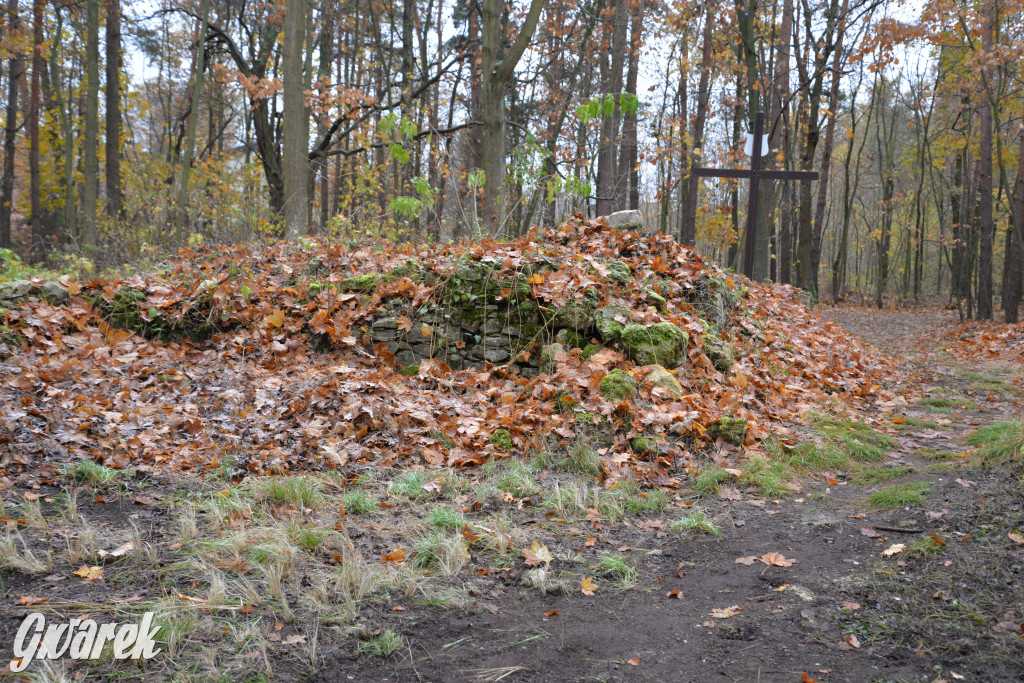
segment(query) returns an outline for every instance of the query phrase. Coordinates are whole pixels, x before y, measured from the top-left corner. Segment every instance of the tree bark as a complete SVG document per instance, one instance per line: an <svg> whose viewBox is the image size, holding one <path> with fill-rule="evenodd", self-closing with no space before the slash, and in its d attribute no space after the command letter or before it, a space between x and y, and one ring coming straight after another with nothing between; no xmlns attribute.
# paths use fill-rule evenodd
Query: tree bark
<svg viewBox="0 0 1024 683"><path fill-rule="evenodd" d="M121 149L120 145L121 131L120 78L122 61L121 52L121 23L120 0L106 0L107 20L105 37L106 59L106 90L105 94L106 112L106 155L105 160L107 204L106 212L112 219L120 218L122 211L121 166Z"/></svg>
<svg viewBox="0 0 1024 683"><path fill-rule="evenodd" d="M615 210L616 161L621 113L620 100L628 23L628 2L616 3L612 23L612 35L610 55L610 66L606 67L602 87L603 92L598 95L605 102L610 102L611 106L602 106L602 111L598 157L597 195L595 208L597 215L606 215Z"/></svg>
<svg viewBox="0 0 1024 683"><path fill-rule="evenodd" d="M29 141L30 210L32 244L31 252L34 260L42 262L49 247L48 230L43 220L40 193L40 147L39 124L41 108L41 85L42 73L45 63L43 52L43 0L33 0L32 72L31 77L29 115L27 125Z"/></svg>
<svg viewBox="0 0 1024 683"><path fill-rule="evenodd" d="M1014 213L1015 223L1011 228L1012 233L1008 239L1010 255L1007 264L1006 278L1007 280L1005 300L1003 306L1006 323L1017 323L1019 319L1019 306L1022 295L1022 272L1024 272L1024 250L1021 245L1024 240L1024 127L1021 128L1019 139L1018 165L1014 191Z"/></svg>
<svg viewBox="0 0 1024 683"><path fill-rule="evenodd" d="M986 320L993 318L993 258L994 230L992 187L992 175L993 171L992 156L993 132L992 120L993 116L991 100L985 93L981 93L980 122L978 205L978 216L980 243L979 248L977 302L977 319ZM986 8L982 42L983 59L988 59L992 52L996 19L995 14L996 10L994 0L989 0ZM988 71L988 66L982 66L983 71Z"/></svg>
<svg viewBox="0 0 1024 683"><path fill-rule="evenodd" d="M24 62L20 53L13 51L8 63L8 85L5 118L3 172L0 184L0 248L11 248L11 220L15 174L15 160L17 131L18 99L20 84L24 69ZM18 0L8 0L7 11L11 34L20 31L20 17L18 11Z"/></svg>
<svg viewBox="0 0 1024 683"><path fill-rule="evenodd" d="M96 221L99 175L98 158L98 124L99 52L99 0L86 0L87 17L86 22L86 89L84 113L83 168L83 195L82 199L83 219L83 245L90 250L94 250L97 245Z"/></svg>
<svg viewBox="0 0 1024 683"><path fill-rule="evenodd" d="M505 89L513 74L515 68L529 44L536 28L544 0L532 0L528 13L514 43L503 56L502 44L505 32L502 26L503 0L482 0L481 143L480 147L481 167L484 173L483 213L487 230L493 236L497 236L503 228L506 213L505 198L505 163L506 147Z"/></svg>
<svg viewBox="0 0 1024 683"><path fill-rule="evenodd" d="M188 223L187 207L188 201L189 179L194 153L199 99L201 94L203 77L205 69L205 44L207 32L209 7L210 0L201 0L199 27L190 104L190 111L187 125L185 147L182 156L177 201L176 240L179 244L185 242Z"/></svg>
<svg viewBox="0 0 1024 683"><path fill-rule="evenodd" d="M712 67L713 35L715 23L716 2L710 2L705 5L705 21L702 42L702 51L700 75L699 79L692 148L695 154L703 150L704 131L706 123L710 90L710 79ZM696 215L699 179L688 168L682 171L688 174L686 209L680 236L682 244L693 246L696 242Z"/></svg>
<svg viewBox="0 0 1024 683"><path fill-rule="evenodd" d="M308 131L309 119L305 103L303 68L303 51L308 4L308 0L286 0L283 30L282 65L283 95L284 104L283 117L283 143L282 162L284 174L284 215L286 235L291 238L306 234L309 193L309 167L308 160L309 146Z"/></svg>

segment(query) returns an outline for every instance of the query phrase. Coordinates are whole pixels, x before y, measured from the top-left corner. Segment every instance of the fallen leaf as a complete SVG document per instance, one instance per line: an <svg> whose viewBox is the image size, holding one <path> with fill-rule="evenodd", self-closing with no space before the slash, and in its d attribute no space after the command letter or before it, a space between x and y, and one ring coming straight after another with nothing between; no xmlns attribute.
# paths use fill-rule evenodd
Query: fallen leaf
<svg viewBox="0 0 1024 683"><path fill-rule="evenodd" d="M534 541L529 549L523 549L522 553L524 556L526 565L531 567L550 562L552 558L547 546L542 546L538 541Z"/></svg>
<svg viewBox="0 0 1024 683"><path fill-rule="evenodd" d="M844 609L851 611L855 611L860 609L861 607L860 603L854 602L846 602L842 603L843 610Z"/></svg>
<svg viewBox="0 0 1024 683"><path fill-rule="evenodd" d="M292 634L284 639L282 642L283 645L304 644L307 639L305 635L296 634Z"/></svg>
<svg viewBox="0 0 1024 683"><path fill-rule="evenodd" d="M860 642L856 635L851 634L844 636L844 641L849 645L854 648L860 648L861 646Z"/></svg>
<svg viewBox="0 0 1024 683"><path fill-rule="evenodd" d="M738 564L742 564L750 566L758 559L756 556L745 556L735 559L734 563Z"/></svg>
<svg viewBox="0 0 1024 683"><path fill-rule="evenodd" d="M545 616L549 617L558 615L559 614L559 610L550 610L552 611L545 612Z"/></svg>
<svg viewBox="0 0 1024 683"><path fill-rule="evenodd" d="M709 615L714 618L720 619L731 618L744 609L737 605L735 605L727 608L713 609Z"/></svg>
<svg viewBox="0 0 1024 683"><path fill-rule="evenodd" d="M902 552L906 549L906 545L902 543L897 543L891 545L882 551L881 555L884 557L889 557L893 556Z"/></svg>
<svg viewBox="0 0 1024 683"><path fill-rule="evenodd" d="M860 532L861 534L870 538L884 538L884 536L868 526L860 526Z"/></svg>
<svg viewBox="0 0 1024 683"><path fill-rule="evenodd" d="M680 600L684 598L684 592L677 589L673 589L666 594L667 597L672 598L680 599Z"/></svg>
<svg viewBox="0 0 1024 683"><path fill-rule="evenodd" d="M960 478L954 480L960 485L965 488L969 488L973 486L974 482Z"/></svg>
<svg viewBox="0 0 1024 683"><path fill-rule="evenodd" d="M593 596L597 588L597 583L593 578L589 577L585 577L581 579L581 592L585 595L589 596Z"/></svg>
<svg viewBox="0 0 1024 683"><path fill-rule="evenodd" d="M640 662L638 658L634 656L634 657L628 660L627 659L627 663L634 667L639 666Z"/></svg>
<svg viewBox="0 0 1024 683"><path fill-rule="evenodd" d="M98 566L88 566L84 565L72 573L76 576L84 578L88 581L92 582L103 578L103 568Z"/></svg>
<svg viewBox="0 0 1024 683"><path fill-rule="evenodd" d="M596 537L588 537L584 543L584 547L594 547L596 543ZM1024 543L1023 539L1020 543Z"/></svg>
<svg viewBox="0 0 1024 683"><path fill-rule="evenodd" d="M945 541L939 534L934 531L930 531L929 534L930 539L938 546L943 547L946 545Z"/></svg>
<svg viewBox="0 0 1024 683"><path fill-rule="evenodd" d="M97 554L100 559L118 559L123 557L134 549L134 544L130 542L126 542L121 546L114 550L109 552L101 549L97 551Z"/></svg>
<svg viewBox="0 0 1024 683"><path fill-rule="evenodd" d="M400 612L402 612L406 610L406 608L400 605L396 605L393 607L393 611Z"/></svg>
<svg viewBox="0 0 1024 683"><path fill-rule="evenodd" d="M381 559L381 563L400 563L405 561L405 553L404 548L401 547L391 553L385 554Z"/></svg>
<svg viewBox="0 0 1024 683"><path fill-rule="evenodd" d="M816 679L814 679L805 672L803 672L801 679L802 683L818 683Z"/></svg>
<svg viewBox="0 0 1024 683"><path fill-rule="evenodd" d="M769 566L789 567L794 565L797 561L794 559L785 558L781 553L775 552L770 552L757 559Z"/></svg>
<svg viewBox="0 0 1024 683"><path fill-rule="evenodd" d="M1008 537L1018 545L1024 545L1024 535L1018 534L1012 531L1008 533Z"/></svg>
<svg viewBox="0 0 1024 683"><path fill-rule="evenodd" d="M41 604L46 602L50 599L46 597L39 597L32 595L24 595L18 597L18 602L23 605L29 606Z"/></svg>

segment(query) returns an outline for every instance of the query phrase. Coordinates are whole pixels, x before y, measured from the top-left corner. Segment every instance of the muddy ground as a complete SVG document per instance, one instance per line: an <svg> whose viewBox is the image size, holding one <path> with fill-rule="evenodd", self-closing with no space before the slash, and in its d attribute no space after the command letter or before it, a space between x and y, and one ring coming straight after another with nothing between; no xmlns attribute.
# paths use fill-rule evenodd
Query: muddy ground
<svg viewBox="0 0 1024 683"><path fill-rule="evenodd" d="M156 601L193 635L178 639L176 652L146 665L148 673L123 663L74 664L32 669L43 680L72 679L388 681L941 681L1008 681L1024 679L1024 537L1024 489L1020 462L986 463L964 439L979 427L1022 416L1024 369L995 361L962 362L941 332L952 316L943 312L824 310L822 315L901 359L897 398L864 417L864 422L896 442L864 477L829 470L803 477L791 495L774 499L739 481L724 481L715 493L681 492L664 511L601 522L599 516L567 515L529 504L511 505L509 543L519 549L538 539L552 554L542 586L535 585L519 551L506 555L469 540L469 557L451 574L423 584L396 561L388 589L351 606L351 614L330 611L330 600L313 601L318 574L300 561L278 600L266 598L270 583L257 583L254 597L229 581L225 599L215 600L209 572L239 570L219 555L208 572L185 566L191 544L182 541L181 504L203 486L212 496L220 485L159 478L85 489L77 496L77 512L99 530L97 544L109 549L128 541L151 550L133 561L100 563L105 577L87 582L75 575L68 548L79 537L56 521L67 481L42 479L28 494L37 496L43 521L17 517L26 513L8 495L3 513L38 556L55 548L51 566L37 573L1 572L0 643L7 655L19 621L29 612L127 620ZM407 530L376 515L348 515L343 525L351 546L368 555L402 547ZM867 499L884 488L920 482L930 486L922 502L881 510ZM721 536L672 528L669 521L698 505L722 532ZM297 514L326 527L339 515L329 503ZM389 656L366 647L392 631L402 638ZM491 502L469 515L485 527L500 516ZM601 563L602 556L619 557L632 572L617 574ZM245 627L251 635L225 642L229 630ZM413 516L429 513L429 500L412 505ZM581 581L594 579L594 595L583 595ZM456 507L470 498L456 490L451 498ZM760 560L779 552L781 567ZM192 608L198 614L183 622L180 614ZM228 536L234 523L229 518L220 536ZM896 543L904 550L882 556ZM333 551L316 551L330 562Z"/></svg>

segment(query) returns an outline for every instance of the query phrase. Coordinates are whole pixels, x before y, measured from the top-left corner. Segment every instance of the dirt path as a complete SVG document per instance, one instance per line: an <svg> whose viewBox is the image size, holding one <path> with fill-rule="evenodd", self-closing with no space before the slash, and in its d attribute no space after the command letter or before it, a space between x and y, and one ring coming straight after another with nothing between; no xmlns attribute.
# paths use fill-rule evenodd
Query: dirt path
<svg viewBox="0 0 1024 683"><path fill-rule="evenodd" d="M406 652L387 662L350 659L345 652L326 653L327 663L312 681L376 680L441 681L466 680L859 681L1016 680L1024 674L1024 646L1014 628L1024 620L1023 551L1006 534L1022 525L1020 467L980 468L966 454L963 436L977 426L1020 415L1022 370L993 363L965 365L927 343L952 316L939 312L827 310L822 315L883 348L908 355L902 360L908 370L907 397L869 417L873 426L896 440L883 465L906 468L906 475L873 485L819 477L805 481L805 491L775 502L731 487L703 502L723 532L723 537L628 533L618 529L599 535L598 549L585 548L580 537L576 553L615 549L639 563L636 590L604 591L593 597L542 595L536 589L497 589L490 577L479 577L481 595L492 596L491 608L457 615L409 604L402 613L365 613L368 619L385 620L409 637ZM931 486L923 505L878 512L865 501L882 487L919 482ZM778 552L797 561L790 567L736 564L736 558ZM910 550L884 559L881 551L898 542ZM714 618L712 612L730 608L734 616Z"/></svg>

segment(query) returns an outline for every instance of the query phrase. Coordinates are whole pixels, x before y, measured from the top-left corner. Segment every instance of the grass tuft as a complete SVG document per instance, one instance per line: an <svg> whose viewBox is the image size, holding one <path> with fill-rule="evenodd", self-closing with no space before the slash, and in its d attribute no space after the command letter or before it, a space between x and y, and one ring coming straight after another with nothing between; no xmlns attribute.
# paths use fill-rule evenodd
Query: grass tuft
<svg viewBox="0 0 1024 683"><path fill-rule="evenodd" d="M387 628L366 643L360 645L357 649L357 654L366 655L372 657L387 658L391 656L404 646L404 637L393 629Z"/></svg>
<svg viewBox="0 0 1024 683"><path fill-rule="evenodd" d="M868 504L877 509L891 509L909 506L918 506L923 505L925 501L924 496L931 492L932 486L925 482L914 482L894 486L882 489L872 494L868 499Z"/></svg>
<svg viewBox="0 0 1024 683"><path fill-rule="evenodd" d="M718 490L719 485L730 480L732 476L721 467L717 465L712 465L702 469L694 480L693 488L702 492L712 493Z"/></svg>
<svg viewBox="0 0 1024 683"><path fill-rule="evenodd" d="M60 473L72 477L77 484L99 487L105 487L115 483L118 479L121 473L117 470L109 468L93 461L82 461L71 465L65 466Z"/></svg>
<svg viewBox="0 0 1024 683"><path fill-rule="evenodd" d="M887 481L901 477L914 471L913 467L907 466L897 466L893 467L866 467L857 472L851 479L852 483L862 485L875 485Z"/></svg>
<svg viewBox="0 0 1024 683"><path fill-rule="evenodd" d="M428 517L429 524L440 529L455 531L465 528L467 524L466 518L462 512L448 506L440 505L430 510Z"/></svg>
<svg viewBox="0 0 1024 683"><path fill-rule="evenodd" d="M723 536L721 529L709 518L704 510L696 508L689 511L681 518L671 523L670 528L680 530L717 536Z"/></svg>
<svg viewBox="0 0 1024 683"><path fill-rule="evenodd" d="M967 444L980 447L976 453L985 463L1000 464L1015 460L1019 460L1024 452L1024 420L1004 420L984 426L969 435L967 439Z"/></svg>
<svg viewBox="0 0 1024 683"><path fill-rule="evenodd" d="M356 515L364 515L376 512L378 508L376 503L369 493L360 489L347 492L343 498L343 505L346 513Z"/></svg>

